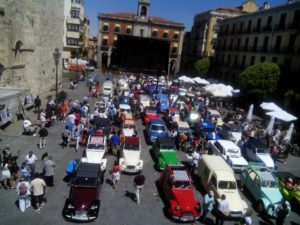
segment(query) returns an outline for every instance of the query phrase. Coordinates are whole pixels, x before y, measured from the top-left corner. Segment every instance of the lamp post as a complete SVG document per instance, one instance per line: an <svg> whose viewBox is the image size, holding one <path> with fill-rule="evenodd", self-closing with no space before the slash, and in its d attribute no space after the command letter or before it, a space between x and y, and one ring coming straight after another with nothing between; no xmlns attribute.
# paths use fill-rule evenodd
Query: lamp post
<svg viewBox="0 0 300 225"><path fill-rule="evenodd" d="M59 62L60 56L61 55L58 48L56 48L54 54L53 52L54 61L55 59L56 71L56 81L55 92L57 98L58 90L58 70L57 70Z"/></svg>

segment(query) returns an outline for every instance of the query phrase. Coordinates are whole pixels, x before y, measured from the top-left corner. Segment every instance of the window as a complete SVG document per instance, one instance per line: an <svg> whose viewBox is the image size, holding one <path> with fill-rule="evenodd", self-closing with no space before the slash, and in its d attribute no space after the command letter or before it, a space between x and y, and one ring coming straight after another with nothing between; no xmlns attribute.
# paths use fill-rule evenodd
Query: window
<svg viewBox="0 0 300 225"><path fill-rule="evenodd" d="M251 56L250 63L250 65L254 65L255 61L255 56Z"/></svg>
<svg viewBox="0 0 300 225"><path fill-rule="evenodd" d="M131 34L132 30L131 28L126 28L126 34Z"/></svg>
<svg viewBox="0 0 300 225"><path fill-rule="evenodd" d="M226 34L227 34L229 30L229 25L226 25L225 35Z"/></svg>
<svg viewBox="0 0 300 225"><path fill-rule="evenodd" d="M262 56L260 60L260 62L265 62L266 58L267 57Z"/></svg>
<svg viewBox="0 0 300 225"><path fill-rule="evenodd" d="M245 50L248 50L249 40L248 36L245 40Z"/></svg>
<svg viewBox="0 0 300 225"><path fill-rule="evenodd" d="M279 35L276 37L276 41L274 50L276 51L280 51L282 37L283 36Z"/></svg>
<svg viewBox="0 0 300 225"><path fill-rule="evenodd" d="M267 28L271 28L272 24L272 16L268 16L267 23Z"/></svg>
<svg viewBox="0 0 300 225"><path fill-rule="evenodd" d="M156 31L158 30L153 30L152 33L152 37L157 37L158 32Z"/></svg>
<svg viewBox="0 0 300 225"><path fill-rule="evenodd" d="M264 38L263 49L261 50L266 51L267 51L268 47L269 36L265 36Z"/></svg>
<svg viewBox="0 0 300 225"><path fill-rule="evenodd" d="M272 60L272 62L277 64L278 60L278 58L277 57L273 57Z"/></svg>
<svg viewBox="0 0 300 225"><path fill-rule="evenodd" d="M102 31L106 32L110 29L109 28L108 24L104 24L102 28Z"/></svg>
<svg viewBox="0 0 300 225"><path fill-rule="evenodd" d="M178 48L174 46L173 48L172 46L172 51L171 49L172 54L176 54L178 49Z"/></svg>
<svg viewBox="0 0 300 225"><path fill-rule="evenodd" d="M140 31L140 36L143 37L144 35L144 30L142 28Z"/></svg>
<svg viewBox="0 0 300 225"><path fill-rule="evenodd" d="M279 27L277 28L281 29L284 29L285 26L286 16L288 14L284 13L282 14L281 14L280 18Z"/></svg>
<svg viewBox="0 0 300 225"><path fill-rule="evenodd" d="M120 31L120 26L115 26L114 31L115 33L119 33Z"/></svg>
<svg viewBox="0 0 300 225"><path fill-rule="evenodd" d="M227 65L230 66L231 59L231 55L228 55L227 61Z"/></svg>
<svg viewBox="0 0 300 225"><path fill-rule="evenodd" d="M144 18L147 16L147 7L146 6L142 6L141 9L141 17Z"/></svg>
<svg viewBox="0 0 300 225"><path fill-rule="evenodd" d="M293 21L293 27L295 27L299 28L300 26L300 10L296 10L298 11L295 11L295 13Z"/></svg>
<svg viewBox="0 0 300 225"><path fill-rule="evenodd" d="M226 49L227 41L227 39L225 39L224 42L223 49Z"/></svg>
<svg viewBox="0 0 300 225"><path fill-rule="evenodd" d="M259 32L261 27L261 18L258 18L256 26L256 31Z"/></svg>
<svg viewBox="0 0 300 225"><path fill-rule="evenodd" d="M243 55L242 60L241 67L244 67L246 62L246 55Z"/></svg>
<svg viewBox="0 0 300 225"><path fill-rule="evenodd" d="M78 10L71 10L71 17L74 18L79 18L80 16L80 11Z"/></svg>
<svg viewBox="0 0 300 225"><path fill-rule="evenodd" d="M163 34L163 38L168 38L168 32L165 31Z"/></svg>
<svg viewBox="0 0 300 225"><path fill-rule="evenodd" d="M72 4L73 3L81 4L81 0L72 0Z"/></svg>
<svg viewBox="0 0 300 225"><path fill-rule="evenodd" d="M242 21L240 24L239 32L242 33L243 31L243 27L244 23Z"/></svg>
<svg viewBox="0 0 300 225"><path fill-rule="evenodd" d="M258 37L255 37L254 39L253 46L252 50L255 51L257 50Z"/></svg>
<svg viewBox="0 0 300 225"><path fill-rule="evenodd" d="M236 24L233 24L232 30L232 34L235 34L236 26Z"/></svg>
<svg viewBox="0 0 300 225"><path fill-rule="evenodd" d="M230 43L229 50L231 50L233 46L233 39L231 39Z"/></svg>
<svg viewBox="0 0 300 225"><path fill-rule="evenodd" d="M102 42L102 46L108 46L108 39L103 39Z"/></svg>
<svg viewBox="0 0 300 225"><path fill-rule="evenodd" d="M235 67L238 63L238 55L235 55L234 63Z"/></svg>
<svg viewBox="0 0 300 225"><path fill-rule="evenodd" d="M295 44L296 38L296 34L291 34L289 39L288 48L287 50L290 51L294 51Z"/></svg>
<svg viewBox="0 0 300 225"><path fill-rule="evenodd" d="M237 43L236 50L240 50L240 46L241 40L240 37L237 41Z"/></svg>
<svg viewBox="0 0 300 225"><path fill-rule="evenodd" d="M252 21L253 20L249 20L248 23L247 32L250 32L251 31Z"/></svg>
<svg viewBox="0 0 300 225"><path fill-rule="evenodd" d="M71 38L67 38L66 42L67 40L67 45L74 46L78 46L79 43L79 39Z"/></svg>
<svg viewBox="0 0 300 225"><path fill-rule="evenodd" d="M217 187L217 181L215 177L213 176L212 175L211 182L214 187Z"/></svg>
<svg viewBox="0 0 300 225"><path fill-rule="evenodd" d="M79 31L79 25L77 24L67 24L67 30L70 31Z"/></svg>
<svg viewBox="0 0 300 225"><path fill-rule="evenodd" d="M179 38L179 34L178 33L174 33L173 38L173 39L177 40Z"/></svg>

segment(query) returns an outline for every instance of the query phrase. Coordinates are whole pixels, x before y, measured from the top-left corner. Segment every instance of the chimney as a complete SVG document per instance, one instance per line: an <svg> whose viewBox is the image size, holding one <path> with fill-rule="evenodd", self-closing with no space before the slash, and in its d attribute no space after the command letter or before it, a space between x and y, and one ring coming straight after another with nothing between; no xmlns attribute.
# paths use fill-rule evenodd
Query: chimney
<svg viewBox="0 0 300 225"><path fill-rule="evenodd" d="M264 2L263 5L263 10L265 10L270 9L270 5L269 2Z"/></svg>

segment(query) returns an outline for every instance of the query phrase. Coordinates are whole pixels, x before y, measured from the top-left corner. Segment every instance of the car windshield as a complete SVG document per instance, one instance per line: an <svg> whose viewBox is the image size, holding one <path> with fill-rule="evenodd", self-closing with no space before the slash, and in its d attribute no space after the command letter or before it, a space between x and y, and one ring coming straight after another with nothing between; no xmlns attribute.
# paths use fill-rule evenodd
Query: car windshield
<svg viewBox="0 0 300 225"><path fill-rule="evenodd" d="M236 188L236 182L232 181L219 181L218 184L218 188L223 189L230 189L235 190Z"/></svg>
<svg viewBox="0 0 300 225"><path fill-rule="evenodd" d="M124 124L123 127L125 129L135 129L135 125L131 124Z"/></svg>
<svg viewBox="0 0 300 225"><path fill-rule="evenodd" d="M156 131L166 131L166 130L165 126L159 125L152 125L151 128L151 130Z"/></svg>
<svg viewBox="0 0 300 225"><path fill-rule="evenodd" d="M139 145L129 144L125 144L124 149L128 150L139 151L140 147L139 149Z"/></svg>
<svg viewBox="0 0 300 225"><path fill-rule="evenodd" d="M263 180L262 183L262 187L273 188L278 188L277 182L274 180Z"/></svg>
<svg viewBox="0 0 300 225"><path fill-rule="evenodd" d="M100 144L88 144L87 149L92 150L104 150L104 145Z"/></svg>
<svg viewBox="0 0 300 225"><path fill-rule="evenodd" d="M174 181L173 185L175 189L176 188L190 188L191 186L190 182L188 181Z"/></svg>
<svg viewBox="0 0 300 225"><path fill-rule="evenodd" d="M180 127L178 129L178 133L191 133L191 129L190 128Z"/></svg>
<svg viewBox="0 0 300 225"><path fill-rule="evenodd" d="M171 145L165 144L161 145L163 144L160 145L160 150L168 150L173 149L171 150L175 149L175 146L170 144Z"/></svg>
<svg viewBox="0 0 300 225"><path fill-rule="evenodd" d="M111 91L111 88L104 88L105 91Z"/></svg>
<svg viewBox="0 0 300 225"><path fill-rule="evenodd" d="M238 154L239 152L239 150L237 149L228 149L227 152L233 154Z"/></svg>
<svg viewBox="0 0 300 225"><path fill-rule="evenodd" d="M121 109L121 112L131 113L131 110L129 109Z"/></svg>
<svg viewBox="0 0 300 225"><path fill-rule="evenodd" d="M257 151L258 154L268 154L269 152L269 150L265 148L258 148Z"/></svg>
<svg viewBox="0 0 300 225"><path fill-rule="evenodd" d="M148 114L157 114L157 111L152 109L149 109L145 112Z"/></svg>

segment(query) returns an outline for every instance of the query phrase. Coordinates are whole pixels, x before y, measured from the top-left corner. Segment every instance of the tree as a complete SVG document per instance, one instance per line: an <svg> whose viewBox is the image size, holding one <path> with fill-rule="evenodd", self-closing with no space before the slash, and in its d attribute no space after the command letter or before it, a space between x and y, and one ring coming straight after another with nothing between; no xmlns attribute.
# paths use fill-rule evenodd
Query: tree
<svg viewBox="0 0 300 225"><path fill-rule="evenodd" d="M208 72L210 65L210 59L208 58L202 58L204 59L199 59L195 64L195 68L197 72L201 75L202 75L206 76Z"/></svg>
<svg viewBox="0 0 300 225"><path fill-rule="evenodd" d="M280 70L277 64L272 63L268 62L264 62L262 63L256 64L252 66L247 67L240 75L240 85L243 92L251 98L258 99L264 99L272 97L277 87L280 77Z"/></svg>

